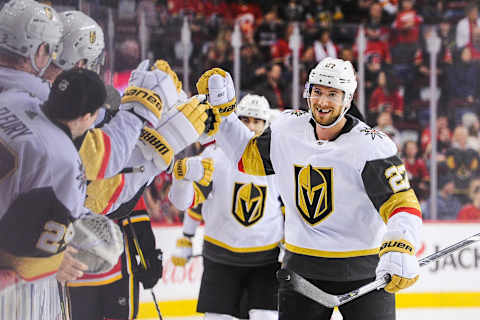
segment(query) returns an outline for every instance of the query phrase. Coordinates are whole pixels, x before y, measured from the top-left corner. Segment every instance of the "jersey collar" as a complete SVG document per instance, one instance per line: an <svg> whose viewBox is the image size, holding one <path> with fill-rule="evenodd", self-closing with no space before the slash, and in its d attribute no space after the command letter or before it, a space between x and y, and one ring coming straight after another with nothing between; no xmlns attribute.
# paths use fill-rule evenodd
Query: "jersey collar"
<svg viewBox="0 0 480 320"><path fill-rule="evenodd" d="M42 102L47 101L50 90L50 86L48 82L39 77L27 72L19 70L2 67L0 67L0 91L4 90L15 89L22 90L27 92L31 95L37 98Z"/></svg>
<svg viewBox="0 0 480 320"><path fill-rule="evenodd" d="M359 122L359 120L353 116L346 114L345 117L347 121L337 136L330 140L328 141L334 141L340 136L343 134L350 132ZM319 140L315 129L316 128L316 124L314 120L310 118L309 122L310 124L313 128L314 135L316 140Z"/></svg>

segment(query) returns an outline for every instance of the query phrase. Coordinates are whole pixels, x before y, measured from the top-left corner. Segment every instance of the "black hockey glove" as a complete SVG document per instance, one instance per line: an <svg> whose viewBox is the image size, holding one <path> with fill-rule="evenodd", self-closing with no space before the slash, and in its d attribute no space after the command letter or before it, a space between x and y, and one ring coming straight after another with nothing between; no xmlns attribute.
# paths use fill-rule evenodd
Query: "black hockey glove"
<svg viewBox="0 0 480 320"><path fill-rule="evenodd" d="M146 271L142 268L137 274L137 278L143 285L144 289L150 289L154 287L158 281L162 276L163 269L162 260L162 252L160 249L156 249L153 255L146 257L147 267Z"/></svg>

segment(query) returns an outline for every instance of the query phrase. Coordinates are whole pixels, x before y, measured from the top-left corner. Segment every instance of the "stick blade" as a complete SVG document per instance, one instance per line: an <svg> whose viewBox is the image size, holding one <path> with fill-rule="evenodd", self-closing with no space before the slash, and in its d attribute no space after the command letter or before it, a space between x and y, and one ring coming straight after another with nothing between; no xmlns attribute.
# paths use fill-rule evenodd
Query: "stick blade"
<svg viewBox="0 0 480 320"><path fill-rule="evenodd" d="M337 296L329 294L320 289L301 276L292 271L284 269L280 269L277 273L277 278L279 281L293 290L318 303L324 305L325 307L332 308L340 304L340 302Z"/></svg>

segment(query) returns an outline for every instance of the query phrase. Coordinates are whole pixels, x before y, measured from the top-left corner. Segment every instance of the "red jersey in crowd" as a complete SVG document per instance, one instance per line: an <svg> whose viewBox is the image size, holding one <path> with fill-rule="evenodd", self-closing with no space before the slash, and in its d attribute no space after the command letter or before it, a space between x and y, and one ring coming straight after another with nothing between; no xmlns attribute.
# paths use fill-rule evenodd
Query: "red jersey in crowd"
<svg viewBox="0 0 480 320"><path fill-rule="evenodd" d="M418 158L413 162L413 163L405 159L404 161L405 167L409 175L409 179L412 180L417 179L422 180L425 178L429 177L429 173L427 167L425 163L422 159Z"/></svg>
<svg viewBox="0 0 480 320"><path fill-rule="evenodd" d="M398 13L396 18L392 26L394 32L396 33L394 46L398 43L415 43L419 40L420 27L423 22L423 18L417 14L415 10L406 10Z"/></svg>
<svg viewBox="0 0 480 320"><path fill-rule="evenodd" d="M465 206L459 211L457 218L459 220L480 220L480 209L470 204Z"/></svg>
<svg viewBox="0 0 480 320"><path fill-rule="evenodd" d="M390 109L394 113L403 113L404 107L404 100L402 95L398 89L388 95L382 87L377 87L373 92L369 104L369 111L372 112L377 113L381 111L386 109Z"/></svg>

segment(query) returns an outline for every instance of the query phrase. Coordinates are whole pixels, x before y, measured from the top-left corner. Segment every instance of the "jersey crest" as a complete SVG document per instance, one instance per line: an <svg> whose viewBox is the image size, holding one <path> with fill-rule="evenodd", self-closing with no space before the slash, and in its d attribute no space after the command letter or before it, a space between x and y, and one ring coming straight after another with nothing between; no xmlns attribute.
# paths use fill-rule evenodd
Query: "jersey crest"
<svg viewBox="0 0 480 320"><path fill-rule="evenodd" d="M381 138L382 140L385 135L385 134L379 130L366 127L362 129L359 131L363 133L366 135L370 135L372 140L373 140L377 137Z"/></svg>
<svg viewBox="0 0 480 320"><path fill-rule="evenodd" d="M313 225L317 224L326 218L332 213L334 208L333 203L333 168L313 167L311 165L305 166L301 166L295 165L295 197L297 209L301 216L308 224Z"/></svg>
<svg viewBox="0 0 480 320"><path fill-rule="evenodd" d="M250 183L246 184L244 183L236 183L234 185L233 195L232 214L238 222L247 227L251 226L257 222L263 217L265 208L267 187Z"/></svg>
<svg viewBox="0 0 480 320"><path fill-rule="evenodd" d="M305 114L306 112L302 110L297 109L295 110L290 110L284 111L286 114L295 116L299 117Z"/></svg>

